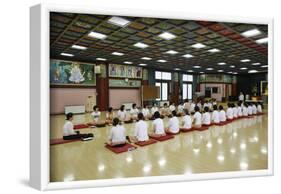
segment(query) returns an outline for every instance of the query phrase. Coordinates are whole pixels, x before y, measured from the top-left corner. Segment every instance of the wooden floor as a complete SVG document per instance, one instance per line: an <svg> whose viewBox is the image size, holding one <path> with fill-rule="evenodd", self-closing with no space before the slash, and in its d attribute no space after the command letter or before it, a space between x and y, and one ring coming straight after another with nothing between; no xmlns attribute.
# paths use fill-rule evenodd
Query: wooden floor
<svg viewBox="0 0 281 194"><path fill-rule="evenodd" d="M84 133L91 132L95 135L94 141L83 142L79 141L65 144L51 146L50 153L50 176L51 182L102 179L106 179L124 177L137 177L167 175L176 175L197 173L249 170L266 169L268 164L267 157L267 114L262 116L256 116L250 119L241 119L224 126L212 126L208 130L200 132L196 131L178 134L174 139L158 143L144 147L139 147L135 150L126 153L116 154L103 147L107 139L107 135L110 127L98 128L90 128L79 130ZM62 127L65 119L63 115L51 116L51 139L62 137ZM74 123L85 123L90 121L90 115L74 115ZM133 124L124 124L128 135L132 135L133 129ZM152 128L151 121L148 121L151 130ZM167 117L164 122L167 123Z"/></svg>

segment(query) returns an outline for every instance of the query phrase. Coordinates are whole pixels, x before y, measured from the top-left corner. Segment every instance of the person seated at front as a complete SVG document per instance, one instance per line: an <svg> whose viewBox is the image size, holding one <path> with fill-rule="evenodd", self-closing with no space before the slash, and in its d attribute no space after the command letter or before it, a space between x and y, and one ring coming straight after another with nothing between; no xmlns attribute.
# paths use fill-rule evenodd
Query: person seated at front
<svg viewBox="0 0 281 194"><path fill-rule="evenodd" d="M263 111L262 110L262 106L260 102L259 102L257 106L257 111L258 113L262 113Z"/></svg>
<svg viewBox="0 0 281 194"><path fill-rule="evenodd" d="M180 103L177 108L177 115L182 116L184 113L184 107L182 103Z"/></svg>
<svg viewBox="0 0 281 194"><path fill-rule="evenodd" d="M195 107L196 105L194 101L193 100L190 104L189 113L194 113L195 111Z"/></svg>
<svg viewBox="0 0 281 194"><path fill-rule="evenodd" d="M188 101L188 99L185 99L183 105L184 109L189 110L190 108L191 102Z"/></svg>
<svg viewBox="0 0 281 194"><path fill-rule="evenodd" d="M242 108L242 112L243 116L248 116L248 104L246 103L245 102Z"/></svg>
<svg viewBox="0 0 281 194"><path fill-rule="evenodd" d="M150 112L147 106L148 105L144 105L144 106L141 112L142 112L144 119L146 120L151 117Z"/></svg>
<svg viewBox="0 0 281 194"><path fill-rule="evenodd" d="M233 118L233 111L231 103L228 103L228 107L226 112L227 120L232 120Z"/></svg>
<svg viewBox="0 0 281 194"><path fill-rule="evenodd" d="M205 125L210 125L211 123L211 116L209 112L209 108L210 107L206 106L204 108L204 113L202 115L202 124Z"/></svg>
<svg viewBox="0 0 281 194"><path fill-rule="evenodd" d="M191 129L192 127L192 119L190 115L188 110L186 109L183 111L185 112L185 116L183 116L182 125L184 129Z"/></svg>
<svg viewBox="0 0 281 194"><path fill-rule="evenodd" d="M100 117L101 117L101 112L99 110L98 106L94 106L93 109L93 113L92 111L91 115L93 119L93 123L94 125L97 124L105 124L105 121L102 121Z"/></svg>
<svg viewBox="0 0 281 194"><path fill-rule="evenodd" d="M132 109L131 107L130 114L132 119L135 120L137 119L137 116L139 112L138 108L137 108L135 103L133 104L132 105Z"/></svg>
<svg viewBox="0 0 281 194"><path fill-rule="evenodd" d="M108 140L107 144L111 146L121 146L126 144L126 140L125 129L121 124L119 119L117 117L113 119L113 124L112 122L113 127L111 128L109 133Z"/></svg>
<svg viewBox="0 0 281 194"><path fill-rule="evenodd" d="M101 111L100 113L98 106L95 105L93 108L93 112L91 114L94 124L95 122L96 124L99 120L101 115Z"/></svg>
<svg viewBox="0 0 281 194"><path fill-rule="evenodd" d="M217 105L217 103L216 99L213 99L212 105L215 106L213 105Z"/></svg>
<svg viewBox="0 0 281 194"><path fill-rule="evenodd" d="M220 118L219 113L217 109L217 105L213 105L212 120L212 122L216 124L220 123Z"/></svg>
<svg viewBox="0 0 281 194"><path fill-rule="evenodd" d="M93 137L93 134L92 133L84 134L80 134L80 132L78 131L74 131L74 127L72 122L73 118L73 112L72 114L71 112L66 115L66 121L63 127L63 139L66 140L79 139L84 138Z"/></svg>
<svg viewBox="0 0 281 194"><path fill-rule="evenodd" d="M163 121L160 117L160 114L157 110L154 114L154 116L155 120L152 123L153 127L153 131L150 135L149 133L149 136L156 137L165 136L166 134L164 129L164 125Z"/></svg>
<svg viewBox="0 0 281 194"><path fill-rule="evenodd" d="M252 105L253 104L249 103L248 108L248 115L252 115L253 113Z"/></svg>
<svg viewBox="0 0 281 194"><path fill-rule="evenodd" d="M203 109L206 107L208 107L208 100L205 100L204 104L203 105Z"/></svg>
<svg viewBox="0 0 281 194"><path fill-rule="evenodd" d="M219 108L219 114L220 122L225 122L226 120L226 114L224 110L222 105L220 105Z"/></svg>
<svg viewBox="0 0 281 194"><path fill-rule="evenodd" d="M200 112L200 108L197 106L195 106L194 111L195 109L195 114L193 116L194 120L193 118L194 124L194 128L200 128L202 125L202 116Z"/></svg>
<svg viewBox="0 0 281 194"><path fill-rule="evenodd" d="M159 110L156 103L153 103L153 105L151 109L151 112L150 112L152 116L153 116L156 111L160 111Z"/></svg>
<svg viewBox="0 0 281 194"><path fill-rule="evenodd" d="M236 105L238 105L237 109L238 117L242 117L243 116L242 109L241 104L242 106L241 102L237 102L239 103Z"/></svg>
<svg viewBox="0 0 281 194"><path fill-rule="evenodd" d="M140 142L147 141L149 140L148 133L148 126L146 122L144 121L144 117L143 113L139 112L141 113L138 113L138 120L136 124L135 123L134 136L131 136L128 138L129 142Z"/></svg>
<svg viewBox="0 0 281 194"><path fill-rule="evenodd" d="M161 115L164 116L169 116L170 114L170 110L167 104L168 103L164 103L164 105L161 110Z"/></svg>
<svg viewBox="0 0 281 194"><path fill-rule="evenodd" d="M212 100L209 100L207 104L207 105L209 109L210 112L211 110L212 112L213 108Z"/></svg>
<svg viewBox="0 0 281 194"><path fill-rule="evenodd" d="M171 113L173 111L176 110L175 103L171 103L171 104L169 107Z"/></svg>
<svg viewBox="0 0 281 194"><path fill-rule="evenodd" d="M117 113L117 116L121 122L125 121L126 117L126 114L125 107L126 106L122 105L121 106Z"/></svg>
<svg viewBox="0 0 281 194"><path fill-rule="evenodd" d="M199 100L196 105L196 107L197 105L199 109L199 113L202 109L202 102L203 101Z"/></svg>
<svg viewBox="0 0 281 194"><path fill-rule="evenodd" d="M113 119L115 116L114 112L112 107L109 107L106 113L106 123L111 124L112 124Z"/></svg>
<svg viewBox="0 0 281 194"><path fill-rule="evenodd" d="M238 110L234 103L232 103L233 117L233 118L237 119L235 118L238 118Z"/></svg>
<svg viewBox="0 0 281 194"><path fill-rule="evenodd" d="M252 108L253 115L256 115L257 113L257 108L256 103L253 103Z"/></svg>
<svg viewBox="0 0 281 194"><path fill-rule="evenodd" d="M168 127L165 131L167 132L165 133L178 133L179 131L179 121L177 117L177 113L176 110L173 110L172 113L172 118L170 118L168 123Z"/></svg>

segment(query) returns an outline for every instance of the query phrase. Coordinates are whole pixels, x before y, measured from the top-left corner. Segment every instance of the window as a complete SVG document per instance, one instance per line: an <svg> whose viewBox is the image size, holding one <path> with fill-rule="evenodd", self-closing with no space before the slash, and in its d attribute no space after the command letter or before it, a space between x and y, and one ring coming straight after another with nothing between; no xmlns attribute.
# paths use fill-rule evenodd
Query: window
<svg viewBox="0 0 281 194"><path fill-rule="evenodd" d="M190 83L183 83L182 92L182 98L185 99L191 100L192 98L192 84Z"/></svg>
<svg viewBox="0 0 281 194"><path fill-rule="evenodd" d="M171 73L166 72L162 72L162 80L171 80Z"/></svg>
<svg viewBox="0 0 281 194"><path fill-rule="evenodd" d="M155 71L155 79L160 80L171 80L172 78L171 77L171 73L169 72L165 72Z"/></svg>
<svg viewBox="0 0 281 194"><path fill-rule="evenodd" d="M182 97L183 99L187 99L187 92L188 94L187 89L187 84L183 84L183 86L182 93L183 91Z"/></svg>
<svg viewBox="0 0 281 194"><path fill-rule="evenodd" d="M172 80L172 74L169 72L167 72L155 71L155 77L156 81L157 81L155 85L160 87L160 99L155 99L158 100L168 100L169 83L170 80Z"/></svg>
<svg viewBox="0 0 281 194"><path fill-rule="evenodd" d="M155 72L155 79L162 79L162 72L156 71Z"/></svg>
<svg viewBox="0 0 281 194"><path fill-rule="evenodd" d="M188 99L191 100L192 98L192 84L188 84Z"/></svg>
<svg viewBox="0 0 281 194"><path fill-rule="evenodd" d="M168 83L162 83L162 100L168 100Z"/></svg>
<svg viewBox="0 0 281 194"><path fill-rule="evenodd" d="M183 84L182 87L182 98L184 99L188 99L188 100L192 99L193 93L192 94L192 89L193 75L185 74L183 74L182 77Z"/></svg>
<svg viewBox="0 0 281 194"><path fill-rule="evenodd" d="M182 80L185 81L189 82L193 82L193 75L183 74Z"/></svg>
<svg viewBox="0 0 281 194"><path fill-rule="evenodd" d="M218 87L213 87L212 89L212 93L213 93L217 94L218 92Z"/></svg>
<svg viewBox="0 0 281 194"><path fill-rule="evenodd" d="M159 101L160 100L168 100L168 83L166 82L156 82L155 85L160 87L160 97L161 98L155 99Z"/></svg>

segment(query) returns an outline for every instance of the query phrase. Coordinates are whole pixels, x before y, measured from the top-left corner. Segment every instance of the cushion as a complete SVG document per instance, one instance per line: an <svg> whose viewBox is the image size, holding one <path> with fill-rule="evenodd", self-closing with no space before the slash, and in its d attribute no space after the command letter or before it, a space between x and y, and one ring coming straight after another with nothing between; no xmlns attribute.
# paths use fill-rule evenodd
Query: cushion
<svg viewBox="0 0 281 194"><path fill-rule="evenodd" d="M106 148L117 154L133 150L137 148L137 147L132 145L128 143L125 144L125 145L118 147L114 147L110 145L106 144L105 147Z"/></svg>

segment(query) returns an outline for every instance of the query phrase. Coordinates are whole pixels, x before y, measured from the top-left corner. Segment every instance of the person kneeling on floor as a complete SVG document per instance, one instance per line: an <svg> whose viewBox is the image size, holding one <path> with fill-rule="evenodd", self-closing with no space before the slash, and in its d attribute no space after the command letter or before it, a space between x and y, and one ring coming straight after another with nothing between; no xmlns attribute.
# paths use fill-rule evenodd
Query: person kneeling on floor
<svg viewBox="0 0 281 194"><path fill-rule="evenodd" d="M131 136L127 138L129 142L142 142L147 141L149 140L148 133L148 126L146 122L144 121L144 117L143 113L139 112L137 118L138 116L138 121L135 125L134 134L134 136Z"/></svg>
<svg viewBox="0 0 281 194"><path fill-rule="evenodd" d="M121 123L119 119L117 117L113 119L113 124L112 122L113 127L110 130L108 138L108 142L107 143L108 145L116 147L125 145L126 143L125 128L119 123Z"/></svg>
<svg viewBox="0 0 281 194"><path fill-rule="evenodd" d="M80 134L80 132L78 131L74 131L74 127L72 122L73 118L73 112L72 114L71 112L66 115L66 121L63 127L63 138L64 140L81 139L88 138L92 138L94 137L92 133L84 134Z"/></svg>
<svg viewBox="0 0 281 194"><path fill-rule="evenodd" d="M168 126L166 130L165 129L166 133L178 133L179 131L179 121L177 117L177 113L176 110L173 110L172 113L172 118L169 119Z"/></svg>

